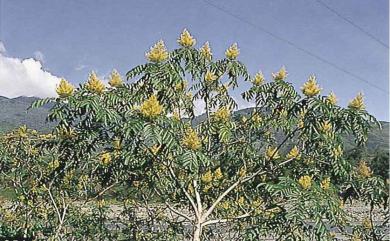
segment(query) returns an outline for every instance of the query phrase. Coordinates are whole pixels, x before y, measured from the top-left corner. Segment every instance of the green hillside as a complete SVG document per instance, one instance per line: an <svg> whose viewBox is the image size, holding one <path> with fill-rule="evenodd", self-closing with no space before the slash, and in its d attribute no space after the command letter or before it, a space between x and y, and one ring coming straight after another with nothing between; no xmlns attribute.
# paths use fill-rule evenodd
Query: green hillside
<svg viewBox="0 0 390 241"><path fill-rule="evenodd" d="M0 132L5 132L22 125L26 125L30 128L32 128L42 132L49 132L53 125L49 123L46 123L45 119L51 106L47 105L41 108L27 110L33 101L38 99L35 97L18 97L12 99L0 96ZM367 148L369 152L373 152L376 150L389 150L389 122L385 122L381 121L382 129L377 128L373 128L369 134ZM236 111L234 115L245 115L252 112L252 108L248 108ZM345 137L345 141L347 149L351 149L354 145L352 138ZM201 115L196 117L193 123L196 124L202 121L205 117L205 115Z"/></svg>
<svg viewBox="0 0 390 241"><path fill-rule="evenodd" d="M22 125L26 125L30 128L38 130L44 132L48 132L52 126L44 121L48 113L50 106L45 106L41 108L37 109L33 109L27 110L33 101L37 100L39 98L31 97L22 97L12 98L12 99L0 96L0 133L8 131Z"/></svg>

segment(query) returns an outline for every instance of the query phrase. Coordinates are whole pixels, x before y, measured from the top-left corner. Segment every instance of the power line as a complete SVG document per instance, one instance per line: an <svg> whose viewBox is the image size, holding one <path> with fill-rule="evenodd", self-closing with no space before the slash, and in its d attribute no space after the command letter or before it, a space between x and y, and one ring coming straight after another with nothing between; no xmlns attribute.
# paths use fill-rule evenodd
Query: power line
<svg viewBox="0 0 390 241"><path fill-rule="evenodd" d="M206 0L200 0L207 4L215 8L236 19L247 24L256 29L267 34L280 41L284 42L293 47L318 60L333 67L334 68L344 73L353 77L358 80L359 80L376 89L387 94L389 94L389 92L378 86L372 83L357 75L352 72L345 69L332 62L331 62L320 56L312 52L301 47L293 42L289 40L279 36L262 27L255 24L225 9Z"/></svg>
<svg viewBox="0 0 390 241"><path fill-rule="evenodd" d="M332 12L340 18L342 19L356 28L369 37L381 45L388 49L389 47L388 45L372 34L355 23L351 20L345 17L340 13L322 1L320 0L316 0L320 5L328 9L328 10Z"/></svg>

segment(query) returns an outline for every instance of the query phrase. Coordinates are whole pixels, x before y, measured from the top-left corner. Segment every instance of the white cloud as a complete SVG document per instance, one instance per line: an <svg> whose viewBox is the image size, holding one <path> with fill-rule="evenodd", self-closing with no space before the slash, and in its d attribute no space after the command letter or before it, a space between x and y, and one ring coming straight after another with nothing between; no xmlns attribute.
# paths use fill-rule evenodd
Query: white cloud
<svg viewBox="0 0 390 241"><path fill-rule="evenodd" d="M2 41L0 41L0 54L2 54L6 53L6 49Z"/></svg>
<svg viewBox="0 0 390 241"><path fill-rule="evenodd" d="M0 96L4 96L10 98L21 96L51 97L56 96L55 88L61 79L44 70L40 61L38 61L32 58L24 59L14 58L5 56L0 50Z"/></svg>
<svg viewBox="0 0 390 241"><path fill-rule="evenodd" d="M45 58L43 53L40 51L35 51L34 53L34 57L35 59L40 61L40 62L44 63L44 58Z"/></svg>

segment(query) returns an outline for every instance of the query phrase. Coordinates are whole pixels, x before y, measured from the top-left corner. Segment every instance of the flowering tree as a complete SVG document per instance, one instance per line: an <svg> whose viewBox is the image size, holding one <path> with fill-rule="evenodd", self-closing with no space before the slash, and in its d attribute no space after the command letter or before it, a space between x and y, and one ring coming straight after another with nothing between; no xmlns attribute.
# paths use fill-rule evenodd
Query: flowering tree
<svg viewBox="0 0 390 241"><path fill-rule="evenodd" d="M354 134L358 145L364 145L369 127L378 122L365 111L362 93L353 99L347 108L338 107L335 93L324 97L314 75L301 87L302 96L287 80L287 73L284 67L272 75L272 80L267 81L261 72L251 76L238 58L240 52L236 43L226 50L224 59L214 59L208 41L199 49L195 49L196 40L185 29L178 39L179 48L169 52L162 41L157 42L146 55L148 62L132 69L126 74L127 80L136 80L126 85L116 71L112 73L108 87L92 72L87 82L76 89L66 80L61 80L57 90L59 97L36 101L34 108L49 102L54 103L47 120L59 122L51 137L42 141L39 146L53 158L52 166L37 179L36 185L49 193L53 214L58 216L54 237L70 237L81 222L91 221L95 226L90 229L100 232L103 237L115 239L122 237L137 240L173 240L190 238L195 241L224 239L237 240L255 240L270 235L287 240L328 240L333 238L328 227L343 227L347 220L338 196L339 184L350 183L355 174L351 165L343 156L342 133ZM233 115L237 105L230 93L242 81L250 82L251 87L241 95L246 100L254 103L254 108L241 115ZM82 215L73 210L70 216L66 210L80 205L96 200L97 211L86 211ZM204 114L200 120L194 117L194 101L204 102ZM113 197L123 204L115 213L108 203ZM355 176L367 181L372 176L364 174L362 163ZM388 200L385 196L373 205L381 205ZM79 237L88 237L90 233L80 230Z"/></svg>

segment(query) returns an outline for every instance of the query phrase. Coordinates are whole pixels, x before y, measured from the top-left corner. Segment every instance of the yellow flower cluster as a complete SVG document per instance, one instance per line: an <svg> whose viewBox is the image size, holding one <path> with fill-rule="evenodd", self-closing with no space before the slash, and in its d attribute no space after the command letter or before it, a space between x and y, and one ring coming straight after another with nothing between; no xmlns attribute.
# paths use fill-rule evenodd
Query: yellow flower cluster
<svg viewBox="0 0 390 241"><path fill-rule="evenodd" d="M220 167L219 167L215 170L214 174L214 178L218 180L219 180L223 178L223 174Z"/></svg>
<svg viewBox="0 0 390 241"><path fill-rule="evenodd" d="M245 198L242 196L241 196L237 199L236 203L239 205L243 205L245 201Z"/></svg>
<svg viewBox="0 0 390 241"><path fill-rule="evenodd" d="M115 70L113 70L111 74L111 77L108 83L109 83L110 86L115 87L121 87L123 85L123 81L119 73Z"/></svg>
<svg viewBox="0 0 390 241"><path fill-rule="evenodd" d="M146 53L146 57L149 61L159 63L157 62L162 62L168 58L168 52L163 41L161 40L154 45L154 46L150 48L150 51Z"/></svg>
<svg viewBox="0 0 390 241"><path fill-rule="evenodd" d="M201 178L202 181L207 184L215 180L217 181L222 179L223 178L223 174L221 169L219 166L214 172L214 173L210 170L203 174Z"/></svg>
<svg viewBox="0 0 390 241"><path fill-rule="evenodd" d="M268 147L266 151L266 159L269 160L272 158L272 159L276 159L280 158L277 148L278 147Z"/></svg>
<svg viewBox="0 0 390 241"><path fill-rule="evenodd" d="M224 201L220 203L220 205L223 209L228 210L230 207L230 205L228 201Z"/></svg>
<svg viewBox="0 0 390 241"><path fill-rule="evenodd" d="M212 170L208 170L207 172L202 175L201 179L204 183L208 183L212 182L213 178L213 175L211 171Z"/></svg>
<svg viewBox="0 0 390 241"><path fill-rule="evenodd" d="M172 116L175 121L180 121L181 118L179 112L175 111L172 115Z"/></svg>
<svg viewBox="0 0 390 241"><path fill-rule="evenodd" d="M301 186L303 189L307 189L311 187L312 177L306 175L301 177L300 177L298 181Z"/></svg>
<svg viewBox="0 0 390 241"><path fill-rule="evenodd" d="M106 152L107 153L103 153L100 158L100 161L103 166L108 166L111 162L112 161L110 153Z"/></svg>
<svg viewBox="0 0 390 241"><path fill-rule="evenodd" d="M223 122L227 122L229 119L231 114L229 109L226 107L221 107L223 108L219 108L213 115L213 118L217 121Z"/></svg>
<svg viewBox="0 0 390 241"><path fill-rule="evenodd" d="M28 132L27 127L28 126L24 125L20 127L19 127L17 131L17 136L22 137L20 138L25 138L29 135L27 135Z"/></svg>
<svg viewBox="0 0 390 241"><path fill-rule="evenodd" d="M343 149L342 149L341 145L336 146L338 147L332 149L331 154L331 156L335 158L336 159L337 159L343 155Z"/></svg>
<svg viewBox="0 0 390 241"><path fill-rule="evenodd" d="M115 150L120 150L121 148L121 140L117 138L113 140L113 146Z"/></svg>
<svg viewBox="0 0 390 241"><path fill-rule="evenodd" d="M287 76L288 74L284 66L276 73L272 73L272 75L273 79L277 81L280 80L284 80Z"/></svg>
<svg viewBox="0 0 390 241"><path fill-rule="evenodd" d="M63 139L71 139L77 136L77 135L73 128L61 127L58 131L58 136Z"/></svg>
<svg viewBox="0 0 390 241"><path fill-rule="evenodd" d="M253 200L252 205L254 208L260 208L264 203L262 199L260 198L255 198L257 199Z"/></svg>
<svg viewBox="0 0 390 241"><path fill-rule="evenodd" d="M351 241L362 241L362 240L359 235L360 234L354 234L350 240Z"/></svg>
<svg viewBox="0 0 390 241"><path fill-rule="evenodd" d="M363 98L363 94L361 93L360 93L351 101L350 102L348 106L349 108L359 110L364 110L365 108L365 106Z"/></svg>
<svg viewBox="0 0 390 241"><path fill-rule="evenodd" d="M326 101L332 105L336 105L338 101L336 95L332 92L326 97Z"/></svg>
<svg viewBox="0 0 390 241"><path fill-rule="evenodd" d="M103 208L106 204L105 200L103 199L101 199L97 201L97 206L99 209Z"/></svg>
<svg viewBox="0 0 390 241"><path fill-rule="evenodd" d="M146 101L144 101L140 108L140 110L143 116L150 118L153 118L161 114L163 110L163 108L162 106L155 95L151 95Z"/></svg>
<svg viewBox="0 0 390 241"><path fill-rule="evenodd" d="M212 184L211 183L207 184L203 189L203 192L207 193L210 189L211 187L212 189Z"/></svg>
<svg viewBox="0 0 390 241"><path fill-rule="evenodd" d="M357 170L358 174L362 177L367 178L371 176L372 174L372 172L370 168L364 160L361 160L358 165Z"/></svg>
<svg viewBox="0 0 390 241"><path fill-rule="evenodd" d="M253 123L256 125L260 125L262 121L262 117L257 113L254 113L251 119L252 119Z"/></svg>
<svg viewBox="0 0 390 241"><path fill-rule="evenodd" d="M209 42L207 42L199 49L201 50L199 50L201 54L206 60L211 61L212 57L212 54L211 49L209 45Z"/></svg>
<svg viewBox="0 0 390 241"><path fill-rule="evenodd" d="M299 159L300 157L300 152L297 146L294 146L287 155L287 159Z"/></svg>
<svg viewBox="0 0 390 241"><path fill-rule="evenodd" d="M177 41L181 46L186 47L191 47L195 45L196 43L196 41L187 30L188 29L184 29L179 38Z"/></svg>
<svg viewBox="0 0 390 241"><path fill-rule="evenodd" d="M238 176L240 177L244 177L246 174L246 168L245 167L241 167L238 172Z"/></svg>
<svg viewBox="0 0 390 241"><path fill-rule="evenodd" d="M229 59L236 59L240 52L238 47L237 43L235 43L231 45L225 52L225 56Z"/></svg>
<svg viewBox="0 0 390 241"><path fill-rule="evenodd" d="M74 91L74 87L69 82L64 79L61 79L59 84L56 89L56 91L60 98L65 98L72 95Z"/></svg>
<svg viewBox="0 0 390 241"><path fill-rule="evenodd" d="M91 72L93 73L89 74L88 81L86 85L86 88L91 92L97 94L102 94L105 89L104 83L98 78L95 72Z"/></svg>
<svg viewBox="0 0 390 241"><path fill-rule="evenodd" d="M184 80L180 82L175 85L175 90L178 91L182 91L187 87L188 83L186 80Z"/></svg>
<svg viewBox="0 0 390 241"><path fill-rule="evenodd" d="M302 88L301 88L304 95L308 97L312 97L317 95L320 93L321 89L317 84L316 81L316 77L313 75L311 75L306 83L305 82Z"/></svg>
<svg viewBox="0 0 390 241"><path fill-rule="evenodd" d="M60 166L59 160L56 159L56 160L51 161L48 165L49 172L50 171L52 171L56 169Z"/></svg>
<svg viewBox="0 0 390 241"><path fill-rule="evenodd" d="M258 72L254 77L252 81L253 84L257 86L258 86L264 83L265 79L263 74L262 72Z"/></svg>
<svg viewBox="0 0 390 241"><path fill-rule="evenodd" d="M362 226L366 229L371 230L373 228L372 225L372 224L369 218L367 217L365 217L362 222Z"/></svg>
<svg viewBox="0 0 390 241"><path fill-rule="evenodd" d="M327 120L323 122L322 122L319 127L319 129L322 133L327 134L332 133L333 127L331 123Z"/></svg>
<svg viewBox="0 0 390 241"><path fill-rule="evenodd" d="M160 148L161 150L161 145L156 145L158 144L154 145L151 147L150 146L150 150L154 156L155 155L159 152Z"/></svg>
<svg viewBox="0 0 390 241"><path fill-rule="evenodd" d="M199 138L196 132L191 128L189 128L184 135L184 137L182 141L183 145L188 148L192 150L196 150L200 148L201 147L201 143Z"/></svg>
<svg viewBox="0 0 390 241"><path fill-rule="evenodd" d="M327 177L321 181L320 185L322 189L327 190L329 189L330 185L330 179L331 178Z"/></svg>
<svg viewBox="0 0 390 241"><path fill-rule="evenodd" d="M139 181L133 181L132 183L134 187L139 187L141 184L141 182Z"/></svg>
<svg viewBox="0 0 390 241"><path fill-rule="evenodd" d="M205 75L205 80L207 83L211 83L215 81L217 78L217 76L212 72L208 70Z"/></svg>

